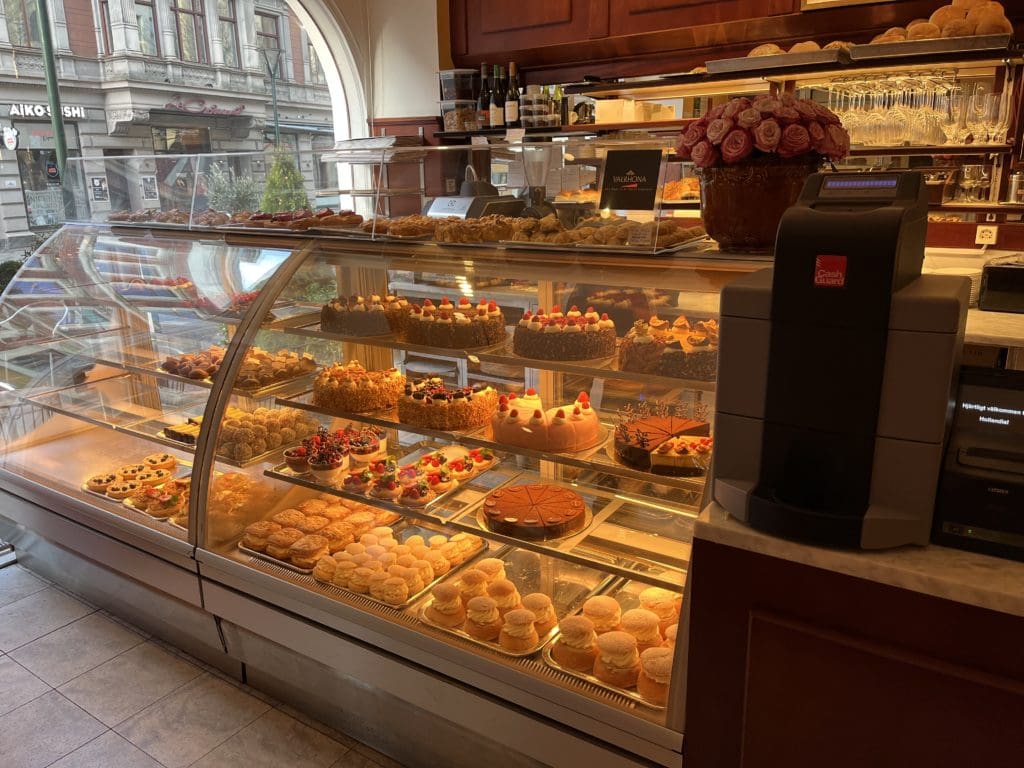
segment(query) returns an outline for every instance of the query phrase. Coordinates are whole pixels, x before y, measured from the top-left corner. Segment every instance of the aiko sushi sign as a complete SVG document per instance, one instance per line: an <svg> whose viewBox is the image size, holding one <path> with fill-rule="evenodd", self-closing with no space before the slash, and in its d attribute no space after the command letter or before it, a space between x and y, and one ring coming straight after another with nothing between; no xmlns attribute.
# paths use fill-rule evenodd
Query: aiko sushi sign
<svg viewBox="0 0 1024 768"><path fill-rule="evenodd" d="M52 115L49 104L15 103L10 105L8 115L12 117L29 118L27 117L48 118ZM74 105L63 105L61 111L64 118L73 119L86 119L86 107Z"/></svg>

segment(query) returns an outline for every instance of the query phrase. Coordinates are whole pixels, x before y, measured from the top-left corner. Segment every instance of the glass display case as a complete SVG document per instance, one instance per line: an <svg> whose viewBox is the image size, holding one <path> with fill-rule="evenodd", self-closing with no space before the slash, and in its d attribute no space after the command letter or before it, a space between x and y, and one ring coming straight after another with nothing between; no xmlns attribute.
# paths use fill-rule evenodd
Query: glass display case
<svg viewBox="0 0 1024 768"><path fill-rule="evenodd" d="M0 474L6 485L31 485L56 499L72 498L108 521L112 535L145 529L147 538L180 542L194 557L204 577L316 621L374 622L413 646L429 642L438 659L475 667L486 679L513 680L538 696L656 741L670 744L682 725L681 695L664 684L682 676L679 658L637 689L633 657L611 672L564 653L561 625L584 611L603 630L621 625L640 636L639 645L674 649L695 521L712 455L719 288L734 276L760 267L758 261L677 254L659 257L402 242L128 230L71 224L59 232L18 274L0 304L5 384L11 391ZM587 632L571 640L591 654Z"/></svg>

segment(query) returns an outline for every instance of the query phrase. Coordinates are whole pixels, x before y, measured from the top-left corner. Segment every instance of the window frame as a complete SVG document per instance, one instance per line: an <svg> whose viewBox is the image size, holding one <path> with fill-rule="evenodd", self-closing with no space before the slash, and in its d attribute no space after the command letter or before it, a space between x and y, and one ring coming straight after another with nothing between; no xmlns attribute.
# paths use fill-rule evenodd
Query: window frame
<svg viewBox="0 0 1024 768"><path fill-rule="evenodd" d="M233 47L235 63L228 64L223 60L221 65L237 69L242 69L241 52L241 47L239 39L237 9L236 0L225 0L229 6L231 15L227 16L221 15L220 2L221 1L217 0L217 10L218 32L222 32L224 23L230 24L232 32L231 43ZM224 38L221 33L222 59L224 58Z"/></svg>
<svg viewBox="0 0 1024 768"><path fill-rule="evenodd" d="M256 43L257 47L261 52L268 49L263 40L272 39L277 42L275 47L280 53L280 57L278 62L279 70L276 77L279 80L287 80L283 58L284 49L281 43L281 30L280 15L262 11L255 11L256 23ZM272 35L268 34L262 31L261 17L273 20L275 33Z"/></svg>
<svg viewBox="0 0 1024 768"><path fill-rule="evenodd" d="M11 16L7 12L7 6L9 2L17 3L21 8L23 23L21 30L24 35L27 42L24 43L11 40L10 44L15 47L30 48L40 48L40 43L37 30L32 22L32 17L30 5L28 0L4 0L5 19L7 24L9 39L11 36Z"/></svg>
<svg viewBox="0 0 1024 768"><path fill-rule="evenodd" d="M113 54L113 48L110 30L111 30L109 4L109 0L98 0L99 22L102 38L103 48L102 55L109 56Z"/></svg>
<svg viewBox="0 0 1024 768"><path fill-rule="evenodd" d="M180 0L170 0L170 9L175 21L175 37L177 45L177 58L181 61L195 64L210 65L210 57L208 35L206 27L206 15L203 0L190 0L193 8L184 8L179 5ZM189 17L196 40L196 51L198 59L194 60L183 56L183 50L181 32L181 19L182 15Z"/></svg>
<svg viewBox="0 0 1024 768"><path fill-rule="evenodd" d="M321 62L315 51L312 41L306 39L306 53L310 76L309 79L311 85L326 85L326 78L325 71Z"/></svg>
<svg viewBox="0 0 1024 768"><path fill-rule="evenodd" d="M138 35L139 41L139 52L143 55L161 57L160 29L156 4L155 0L133 0L133 9L137 6L142 5L150 8L152 23L153 40L156 50L152 53L148 53L142 50L142 35L140 30ZM138 13L136 13L136 20L138 25Z"/></svg>

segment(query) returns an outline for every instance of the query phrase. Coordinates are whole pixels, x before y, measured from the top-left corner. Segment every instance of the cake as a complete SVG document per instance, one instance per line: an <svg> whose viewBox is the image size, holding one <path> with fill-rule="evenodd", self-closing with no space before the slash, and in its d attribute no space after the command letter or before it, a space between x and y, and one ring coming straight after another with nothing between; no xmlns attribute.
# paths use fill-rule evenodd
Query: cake
<svg viewBox="0 0 1024 768"><path fill-rule="evenodd" d="M253 347L247 353L239 370L235 386L240 389L253 389L313 373L318 368L314 357L308 353L298 353L285 349L278 350L275 354L257 347Z"/></svg>
<svg viewBox="0 0 1024 768"><path fill-rule="evenodd" d="M487 527L494 532L518 538L533 540L544 540L566 536L583 528L586 521L584 500L576 493L560 486L541 484L513 486L492 491L484 500L484 514Z"/></svg>
<svg viewBox="0 0 1024 768"><path fill-rule="evenodd" d="M616 427L614 441L615 456L618 461L630 467L659 474L679 476L702 475L707 461L698 462L696 447L703 441L692 442L689 437L707 438L706 450L701 456L710 456L710 425L706 422L676 416L660 415L642 415L636 418L624 420Z"/></svg>
<svg viewBox="0 0 1024 768"><path fill-rule="evenodd" d="M337 411L357 413L393 408L404 389L405 379L397 369L393 368L383 371L368 371L355 360L347 364L337 363L322 370L314 380L313 405Z"/></svg>
<svg viewBox="0 0 1024 768"><path fill-rule="evenodd" d="M480 427L487 423L498 402L497 392L491 387L482 385L454 388L447 387L440 378L429 378L406 384L404 394L398 399L398 411L399 421L406 424L440 430L451 431Z"/></svg>
<svg viewBox="0 0 1024 768"><path fill-rule="evenodd" d="M624 339L619 350L619 370L702 380L713 380L717 373L719 327L715 320L699 321L691 325L685 316L680 316L672 324L655 316L648 321L636 321Z"/></svg>
<svg viewBox="0 0 1024 768"><path fill-rule="evenodd" d="M389 311L388 316L393 330L401 341L420 345L458 349L469 349L497 344L506 338L505 321L501 309L495 302L484 299L474 305L466 297L462 297L454 304L444 297L437 306L429 299L425 299L422 305L414 303L396 318Z"/></svg>
<svg viewBox="0 0 1024 768"><path fill-rule="evenodd" d="M529 358L547 360L588 360L608 357L614 354L616 339L615 325L606 314L599 316L591 307L583 314L574 306L564 315L556 304L549 315L539 308L536 314L526 313L515 328L513 340L513 350L515 354Z"/></svg>
<svg viewBox="0 0 1024 768"><path fill-rule="evenodd" d="M355 336L368 336L385 335L390 332L384 303L379 295L372 295L368 298L360 296L338 297L323 306L321 312L321 329L327 332Z"/></svg>
<svg viewBox="0 0 1024 768"><path fill-rule="evenodd" d="M679 292L660 289L632 290L600 288L592 291L578 291L573 294L574 300L581 304L591 305L598 314L607 313L618 328L630 328L637 319L647 320L661 308L674 306Z"/></svg>
<svg viewBox="0 0 1024 768"><path fill-rule="evenodd" d="M495 442L539 451L558 452L576 452L592 447L600 441L600 425L596 411L590 406L588 393L581 392L575 402L545 410L539 397L531 387L524 395L510 394L499 398L498 407L491 418L492 437Z"/></svg>

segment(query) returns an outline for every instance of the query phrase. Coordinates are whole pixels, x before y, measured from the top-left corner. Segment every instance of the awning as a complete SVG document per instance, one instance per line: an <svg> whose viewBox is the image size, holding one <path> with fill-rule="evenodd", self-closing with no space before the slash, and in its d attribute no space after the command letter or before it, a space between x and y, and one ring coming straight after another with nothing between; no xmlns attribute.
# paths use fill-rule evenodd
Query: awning
<svg viewBox="0 0 1024 768"><path fill-rule="evenodd" d="M280 129L282 130L329 135L333 137L335 132L333 125L323 124L303 123L293 122L279 119L278 124ZM273 123L272 118L265 123L265 130L273 131Z"/></svg>

